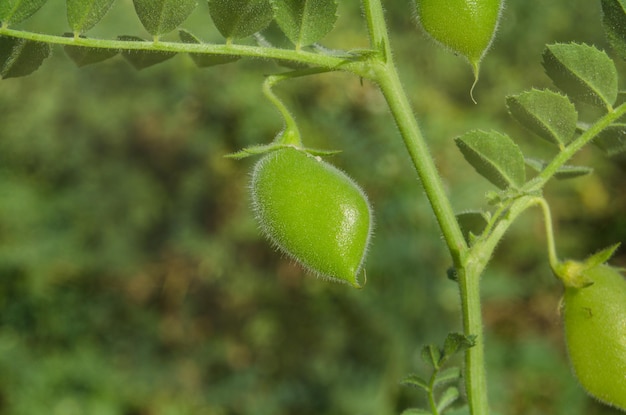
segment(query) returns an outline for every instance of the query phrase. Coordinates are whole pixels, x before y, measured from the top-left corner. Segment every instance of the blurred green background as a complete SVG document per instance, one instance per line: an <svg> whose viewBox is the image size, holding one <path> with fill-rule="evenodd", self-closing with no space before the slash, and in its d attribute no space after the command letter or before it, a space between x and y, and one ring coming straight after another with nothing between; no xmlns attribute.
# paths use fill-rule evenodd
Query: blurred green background
<svg viewBox="0 0 626 415"><path fill-rule="evenodd" d="M270 142L281 127L280 115L265 102L260 89L264 74L284 70L268 61L245 61L201 71L184 55L138 73L120 57L78 70L59 48L33 76L0 81L0 414L193 415L388 415L425 402L419 392L398 385L404 375L426 370L418 355L423 343L440 343L448 331L460 331L456 286L444 276L450 260L383 99L372 85L340 73L293 81L276 88L297 115L307 146L345 150L331 159L364 187L375 207L376 230L367 265L368 287L359 291L313 279L273 250L260 236L250 210L246 184L253 160L235 161L222 157L247 145ZM484 63L475 106L469 98L471 71L461 59L438 49L415 27L411 1L385 1L400 72L457 210L485 208L484 195L491 187L464 162L451 139L471 128L498 129L514 136L529 155L545 154L549 147L520 128L506 113L503 97L534 87L550 87L539 58L546 43L574 40L605 48L598 1L570 0L535 2L508 0L498 37ZM483 281L489 384L493 408L500 414L615 414L586 397L568 368L558 315L560 288L548 269L541 217L529 211L503 241ZM587 148L576 159L597 169L592 177L550 184L545 192L553 207L560 255L577 258L626 238L625 158L607 160L596 148ZM358 1L341 1L337 29L323 41L328 47L355 48L368 46ZM145 35L129 0L119 0L91 36ZM19 27L50 33L67 32L64 1L50 0L41 11ZM183 26L206 41L221 42L203 2ZM622 250L613 262L625 266L626 258Z"/></svg>

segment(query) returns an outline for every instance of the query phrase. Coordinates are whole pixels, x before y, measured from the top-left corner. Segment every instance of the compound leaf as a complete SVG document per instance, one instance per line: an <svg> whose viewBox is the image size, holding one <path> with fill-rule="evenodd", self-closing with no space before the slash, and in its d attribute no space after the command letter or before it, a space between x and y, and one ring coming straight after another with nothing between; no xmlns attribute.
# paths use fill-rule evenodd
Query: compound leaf
<svg viewBox="0 0 626 415"><path fill-rule="evenodd" d="M507 97L506 101L509 112L516 120L530 131L560 147L570 142L574 136L578 115L575 107L566 96L547 90L532 90L513 96Z"/></svg>
<svg viewBox="0 0 626 415"><path fill-rule="evenodd" d="M0 36L0 77L4 79L14 77L19 77L29 75L40 67L43 62L51 53L51 49L49 45L45 43L32 41L24 39L13 38L4 36Z"/></svg>
<svg viewBox="0 0 626 415"><path fill-rule="evenodd" d="M28 18L36 12L45 4L47 0L0 0L0 23L8 25L18 23Z"/></svg>
<svg viewBox="0 0 626 415"><path fill-rule="evenodd" d="M336 0L270 0L274 9L276 21L289 40L298 48L315 43L321 39L332 30L337 19L337 4Z"/></svg>
<svg viewBox="0 0 626 415"><path fill-rule="evenodd" d="M621 153L626 152L626 124L620 123L616 123L604 129L593 141L600 148L609 156L613 156Z"/></svg>
<svg viewBox="0 0 626 415"><path fill-rule="evenodd" d="M210 15L218 30L226 39L238 39L247 37L264 29L270 24L274 17L274 13L269 0L209 0L208 2Z"/></svg>
<svg viewBox="0 0 626 415"><path fill-rule="evenodd" d="M169 32L177 28L191 13L197 5L197 0L133 0L134 6L137 14L143 26L150 34L156 37Z"/></svg>
<svg viewBox="0 0 626 415"><path fill-rule="evenodd" d="M613 62L606 53L588 45L571 43L572 44L558 44L548 45L543 54L543 65L547 74L551 78L555 85L573 99L603 108L611 108L617 98L618 90L618 80L616 68Z"/></svg>
<svg viewBox="0 0 626 415"><path fill-rule="evenodd" d="M78 34L83 33L90 29L102 19L111 7L114 1L115 0L67 0L67 16L69 24L73 32Z"/></svg>
<svg viewBox="0 0 626 415"><path fill-rule="evenodd" d="M593 173L593 168L588 167L584 166L562 165L557 170L553 177L560 180L566 179L570 179L579 177ZM525 161L527 166L538 172L540 172L546 167L548 163L542 160L531 158L526 158Z"/></svg>
<svg viewBox="0 0 626 415"><path fill-rule="evenodd" d="M512 187L517 188L522 186L525 181L525 171L524 156L519 148L507 135L494 131L473 130L454 140L467 161L472 165L477 172L501 189Z"/></svg>
<svg viewBox="0 0 626 415"><path fill-rule="evenodd" d="M622 59L626 59L626 2L623 0L601 0L603 24L607 39L614 50Z"/></svg>
<svg viewBox="0 0 626 415"><path fill-rule="evenodd" d="M173 52L147 50L140 50L129 49L121 51L122 55L135 69L140 70L163 62L175 56L177 54ZM143 41L145 40L135 36L119 36L118 39L124 41Z"/></svg>

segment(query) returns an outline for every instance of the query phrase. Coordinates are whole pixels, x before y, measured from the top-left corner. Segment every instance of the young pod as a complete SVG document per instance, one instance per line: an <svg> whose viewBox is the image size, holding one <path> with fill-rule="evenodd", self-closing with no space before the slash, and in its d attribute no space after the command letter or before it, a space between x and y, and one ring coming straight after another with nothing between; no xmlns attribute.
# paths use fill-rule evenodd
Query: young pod
<svg viewBox="0 0 626 415"><path fill-rule="evenodd" d="M503 3L503 0L416 0L417 17L424 31L441 45L463 56L468 60L472 67L476 78L478 78L479 66L482 59L491 44L495 34L500 16Z"/></svg>
<svg viewBox="0 0 626 415"><path fill-rule="evenodd" d="M589 394L603 402L626 411L626 280L617 269L604 265L599 265L586 269L572 262L568 268L574 272L566 273L563 279L565 286L562 309L567 347L569 358L575 374L581 384Z"/></svg>
<svg viewBox="0 0 626 415"><path fill-rule="evenodd" d="M288 147L271 152L258 161L253 170L251 188L254 212L264 234L283 252L314 273L323 277L361 287L358 277L362 269L372 231L372 212L366 195L346 174L326 162L299 149Z"/></svg>

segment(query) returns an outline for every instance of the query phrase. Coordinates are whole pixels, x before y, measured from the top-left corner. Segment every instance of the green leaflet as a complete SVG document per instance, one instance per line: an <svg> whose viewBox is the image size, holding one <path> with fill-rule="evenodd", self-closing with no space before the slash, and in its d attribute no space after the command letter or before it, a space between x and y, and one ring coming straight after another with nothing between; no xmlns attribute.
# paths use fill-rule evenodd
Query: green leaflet
<svg viewBox="0 0 626 415"><path fill-rule="evenodd" d="M45 4L47 0L0 0L0 22L5 23L8 25L18 23L26 19L32 15L37 11Z"/></svg>
<svg viewBox="0 0 626 415"><path fill-rule="evenodd" d="M157 37L167 33L177 28L191 13L197 7L197 0L133 0L134 6L137 14L144 28L153 36Z"/></svg>
<svg viewBox="0 0 626 415"><path fill-rule="evenodd" d="M264 29L270 24L274 17L274 13L269 0L209 0L208 3L210 15L218 30L226 39L238 39L247 37Z"/></svg>
<svg viewBox="0 0 626 415"><path fill-rule="evenodd" d="M525 169L524 156L519 148L507 135L494 131L473 130L454 140L466 159L474 168L480 174L502 190L510 187L519 188L525 183Z"/></svg>
<svg viewBox="0 0 626 415"><path fill-rule="evenodd" d="M297 49L317 42L332 30L337 19L337 4L336 0L271 0L274 11L277 24Z"/></svg>
<svg viewBox="0 0 626 415"><path fill-rule="evenodd" d="M455 366L442 370L437 373L434 384L433 386L437 387L449 382L453 382L458 380L461 376L461 369Z"/></svg>
<svg viewBox="0 0 626 415"><path fill-rule="evenodd" d="M67 0L67 14L68 22L73 32L78 34L83 33L90 29L94 26L103 18L110 8L115 0Z"/></svg>
<svg viewBox="0 0 626 415"><path fill-rule="evenodd" d="M172 52L145 50L133 50L130 49L121 51L122 55L135 69L140 70L158 64L175 56L177 53ZM137 36L118 36L118 40L129 41L145 41Z"/></svg>
<svg viewBox="0 0 626 415"><path fill-rule="evenodd" d="M613 62L606 53L588 45L571 43L572 44L558 44L548 45L543 54L543 64L547 74L551 78L555 85L573 99L603 108L611 108L617 98L618 88L617 72Z"/></svg>
<svg viewBox="0 0 626 415"><path fill-rule="evenodd" d="M474 238L475 237L482 234L487 225L487 219L485 213L478 211L466 211L468 212L463 212L456 215L457 220L460 226L463 233L464 238L471 246Z"/></svg>
<svg viewBox="0 0 626 415"><path fill-rule="evenodd" d="M547 90L532 90L513 96L507 97L506 102L510 114L522 125L535 134L560 147L570 142L574 136L578 115L575 107L566 96Z"/></svg>
<svg viewBox="0 0 626 415"><path fill-rule="evenodd" d="M241 58L237 56L223 55L214 55L198 53L190 53L189 55L197 66L201 68L230 63L238 60ZM179 30L179 36L184 43L200 44L201 42L199 39L189 32L185 30Z"/></svg>
<svg viewBox="0 0 626 415"><path fill-rule="evenodd" d="M609 156L613 156L621 153L626 152L626 124L622 123L616 123L604 129L592 142L599 147Z"/></svg>
<svg viewBox="0 0 626 415"><path fill-rule="evenodd" d="M21 39L0 36L0 77L4 79L8 78L25 76L30 74L39 68L42 63L51 53L51 49L48 44Z"/></svg>
<svg viewBox="0 0 626 415"><path fill-rule="evenodd" d="M564 179L570 179L579 177L593 173L593 168L582 166L564 165L559 167L554 176L557 179L563 180ZM525 161L527 166L540 173L548 164L546 161L532 158L526 158Z"/></svg>
<svg viewBox="0 0 626 415"><path fill-rule="evenodd" d="M607 39L615 51L622 59L626 59L626 2L623 0L601 0L602 9L603 25Z"/></svg>
<svg viewBox="0 0 626 415"><path fill-rule="evenodd" d="M460 394L458 388L454 386L450 386L442 393L437 404L437 409L439 413L442 413L459 398Z"/></svg>
<svg viewBox="0 0 626 415"><path fill-rule="evenodd" d="M418 375L414 374L411 374L404 378L401 382L402 385L409 386L417 388L420 388L426 391L428 391L429 387L430 387L428 381L427 381Z"/></svg>

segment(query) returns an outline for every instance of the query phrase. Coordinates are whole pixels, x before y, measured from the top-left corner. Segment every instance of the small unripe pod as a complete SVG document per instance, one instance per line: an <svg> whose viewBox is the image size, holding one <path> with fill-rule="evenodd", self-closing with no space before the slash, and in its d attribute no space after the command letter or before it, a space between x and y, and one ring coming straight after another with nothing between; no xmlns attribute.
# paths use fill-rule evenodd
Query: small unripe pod
<svg viewBox="0 0 626 415"><path fill-rule="evenodd" d="M358 277L363 265L372 230L372 215L370 205L363 191L346 174L322 160L295 148L288 147L270 153L257 162L252 175L251 187L254 210L262 231L279 249L319 276L361 287Z"/></svg>
<svg viewBox="0 0 626 415"><path fill-rule="evenodd" d="M580 263L571 262L564 265L573 272L564 272L565 293L563 300L563 315L568 354L576 376L588 393L601 401L626 411L626 281L617 269L602 264L588 269L581 269Z"/></svg>

